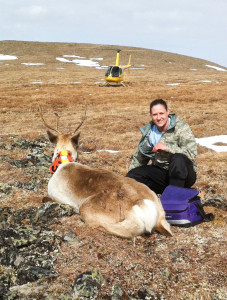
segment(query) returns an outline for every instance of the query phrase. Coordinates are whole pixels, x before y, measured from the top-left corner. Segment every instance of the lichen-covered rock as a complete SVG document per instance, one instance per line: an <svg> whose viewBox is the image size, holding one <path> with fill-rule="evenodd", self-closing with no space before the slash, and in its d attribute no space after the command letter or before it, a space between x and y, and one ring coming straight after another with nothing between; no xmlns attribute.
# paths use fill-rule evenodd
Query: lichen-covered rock
<svg viewBox="0 0 227 300"><path fill-rule="evenodd" d="M48 146L49 142L47 138L45 136L41 136L37 139L33 141L25 139L21 139L20 136L12 136L9 138L13 141L11 146L10 149L12 150L16 148L23 149L30 149L28 148L35 149L43 148L47 146Z"/></svg>
<svg viewBox="0 0 227 300"><path fill-rule="evenodd" d="M59 243L61 242L62 238L58 236L53 232L38 226L34 227L18 226L13 227L6 227L0 228L0 246L1 244L0 253L1 253L0 260L1 265L11 268L11 273L4 272L0 279L2 285L0 290L9 290L10 287L16 285L14 284L20 285L28 282L32 282L40 279L41 278L52 277L56 275L52 270L55 260L55 258L49 254L54 251Z"/></svg>
<svg viewBox="0 0 227 300"><path fill-rule="evenodd" d="M225 208L227 207L227 203L220 197L218 198L208 198L203 200L203 205L206 206L211 206L219 208Z"/></svg>
<svg viewBox="0 0 227 300"><path fill-rule="evenodd" d="M23 169L24 174L31 178L25 182L24 181L20 182L20 181L13 183L0 183L0 198L6 195L10 195L15 189L19 189L32 191L37 192L41 188L47 185L50 176L49 167L51 163L52 159L50 144L46 137L42 137L34 141L25 140L21 140L19 136L11 136L10 139L12 141L7 140L7 144L3 143L0 144L0 148L11 151L13 150L22 151L29 149L29 152L21 159L12 159L11 157L4 154L0 156L0 162L7 163L19 169ZM46 154L46 149L49 154Z"/></svg>
<svg viewBox="0 0 227 300"><path fill-rule="evenodd" d="M116 286L115 284L112 288L112 293L111 300L121 300L123 297L125 293L123 287L118 284Z"/></svg>
<svg viewBox="0 0 227 300"><path fill-rule="evenodd" d="M75 215L75 210L68 205L62 205L48 201L39 208L20 209L15 211L7 207L0 208L0 265L2 266L0 280L0 299L5 295L3 299L17 299L17 293L13 293L9 290L16 285L23 285L44 278L51 278L57 275L53 272L53 268L55 261L55 257L51 253L57 253L59 244L63 241L74 242L78 242L77 236L72 232L71 232L63 238L48 228L47 225L51 223L57 222L60 217Z"/></svg>
<svg viewBox="0 0 227 300"><path fill-rule="evenodd" d="M47 268L40 267L28 265L23 265L23 266L19 268L17 272L18 278L17 282L19 285L24 284L29 282L33 282L45 277L49 277L48 278L56 276L56 275L49 267Z"/></svg>
<svg viewBox="0 0 227 300"><path fill-rule="evenodd" d="M167 279L170 280L171 278L171 274L168 268L165 268L162 272L162 276Z"/></svg>
<svg viewBox="0 0 227 300"><path fill-rule="evenodd" d="M74 208L68 205L60 204L58 204L54 202L47 202L43 204L38 210L35 217L35 221L40 221L48 223L52 221L57 218L65 216L71 216L75 214L76 212Z"/></svg>
<svg viewBox="0 0 227 300"><path fill-rule="evenodd" d="M95 269L94 270L85 272L79 275L76 279L74 285L74 296L78 299L96 299L98 291L103 283L105 281L104 280L99 270Z"/></svg>
<svg viewBox="0 0 227 300"><path fill-rule="evenodd" d="M45 139L44 141L38 140L33 141L25 140L21 140L18 138L14 138L14 142L11 146L11 150L16 149L14 148L25 149L30 149L30 151L26 156L25 158L17 160L9 161L10 164L17 167L18 168L25 168L34 166L36 167L40 167L45 166L43 167L48 167L52 160L51 155L48 155L44 153L44 148L48 146L49 142Z"/></svg>
<svg viewBox="0 0 227 300"><path fill-rule="evenodd" d="M72 244L77 244L79 241L77 235L73 232L71 231L65 235L63 239L63 240Z"/></svg>
<svg viewBox="0 0 227 300"><path fill-rule="evenodd" d="M3 294L2 298L0 298L2 300L21 300L20 295L16 294L18 293L8 291L4 294ZM30 299L25 299L28 300Z"/></svg>
<svg viewBox="0 0 227 300"><path fill-rule="evenodd" d="M28 222L30 223L28 224L32 224L34 217L37 211L37 208L32 207L27 209L20 209L16 211L12 211L12 209L8 207L4 207L0 208L0 227L5 228L14 227L19 225L23 225L25 221Z"/></svg>
<svg viewBox="0 0 227 300"><path fill-rule="evenodd" d="M0 229L0 241L1 245L3 245L7 247L15 247L17 248L30 245L30 244L35 243L37 239L37 234L35 230L36 235L35 233L34 235L34 229L29 227L25 227L17 226L19 227L11 228L12 227Z"/></svg>
<svg viewBox="0 0 227 300"><path fill-rule="evenodd" d="M16 284L17 277L16 276L15 270L14 270L10 268L5 269L7 270L1 269L1 273L3 273L0 277L0 300L3 300L16 299L15 296L14 294L14 296L10 298L9 295L9 289L12 285Z"/></svg>
<svg viewBox="0 0 227 300"><path fill-rule="evenodd" d="M139 289L138 294L139 299L142 300L157 300L159 299L157 295L150 289Z"/></svg>
<svg viewBox="0 0 227 300"><path fill-rule="evenodd" d="M67 294L61 294L58 298L57 300L71 300L76 299L71 296L72 295ZM46 298L45 300L47 300Z"/></svg>
<svg viewBox="0 0 227 300"><path fill-rule="evenodd" d="M3 223L7 223L8 221L9 216L11 216L11 209L8 207L4 207L0 208L0 224Z"/></svg>
<svg viewBox="0 0 227 300"><path fill-rule="evenodd" d="M0 198L1 196L4 197L2 196L9 195L11 193L12 189L12 185L8 184L0 183Z"/></svg>

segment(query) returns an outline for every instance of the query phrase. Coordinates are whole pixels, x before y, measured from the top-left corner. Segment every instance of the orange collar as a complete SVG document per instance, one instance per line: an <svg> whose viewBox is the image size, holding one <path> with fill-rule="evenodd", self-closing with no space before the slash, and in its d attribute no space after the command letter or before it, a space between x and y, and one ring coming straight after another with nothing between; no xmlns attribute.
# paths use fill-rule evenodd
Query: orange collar
<svg viewBox="0 0 227 300"><path fill-rule="evenodd" d="M60 152L59 152L50 167L50 171L53 173L55 173L55 172L59 166L61 164L69 162L73 162L73 160L71 156L71 153L69 151L65 150L64 150Z"/></svg>

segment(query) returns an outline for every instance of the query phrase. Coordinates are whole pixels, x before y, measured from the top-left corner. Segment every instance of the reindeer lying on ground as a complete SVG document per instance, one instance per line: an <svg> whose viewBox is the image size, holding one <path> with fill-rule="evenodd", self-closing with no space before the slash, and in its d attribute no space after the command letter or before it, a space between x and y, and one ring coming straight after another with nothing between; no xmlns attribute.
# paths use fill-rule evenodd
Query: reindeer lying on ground
<svg viewBox="0 0 227 300"><path fill-rule="evenodd" d="M50 129L47 132L49 139L55 146L53 157L53 162L50 168L53 174L48 185L48 193L50 198L56 202L73 206L81 216L87 225L93 228L99 228L121 237L130 238L146 233L150 233L154 229L163 234L168 236L172 235L170 227L165 218L165 214L161 203L156 194L143 184L138 182L133 179L116 174L110 171L103 170L88 167L76 162L78 154L77 153L79 142L80 133L76 134L76 132L80 127L85 119L84 118L73 134L61 134L58 130L51 127L45 122L40 108L40 115L46 127ZM57 132L56 136L51 131Z"/></svg>

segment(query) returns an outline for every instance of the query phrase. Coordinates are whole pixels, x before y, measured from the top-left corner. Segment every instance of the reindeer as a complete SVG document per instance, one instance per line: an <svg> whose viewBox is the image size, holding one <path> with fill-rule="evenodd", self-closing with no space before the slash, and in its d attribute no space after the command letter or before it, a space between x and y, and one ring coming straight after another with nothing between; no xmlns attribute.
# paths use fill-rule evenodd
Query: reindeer
<svg viewBox="0 0 227 300"><path fill-rule="evenodd" d="M167 236L173 236L170 227L165 218L165 213L161 203L156 194L143 184L138 182L133 179L116 174L110 171L93 168L83 165L77 162L80 133L76 133L83 123L86 118L86 108L85 115L80 124L72 134L63 134L58 131L58 124L59 116L57 115L56 129L48 125L45 121L42 114L41 108L39 106L40 115L43 122L47 129L47 134L51 142L55 145L51 168L53 175L48 184L48 195L52 200L62 204L67 204L75 208L87 225L93 228L98 228L118 236L125 238L132 238L145 233L150 233L154 229Z"/></svg>

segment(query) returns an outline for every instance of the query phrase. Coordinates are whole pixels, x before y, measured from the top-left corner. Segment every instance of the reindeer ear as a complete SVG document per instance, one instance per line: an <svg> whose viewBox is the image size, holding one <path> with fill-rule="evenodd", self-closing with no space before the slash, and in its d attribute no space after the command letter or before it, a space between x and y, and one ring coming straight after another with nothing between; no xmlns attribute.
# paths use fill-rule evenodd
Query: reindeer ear
<svg viewBox="0 0 227 300"><path fill-rule="evenodd" d="M73 144L73 146L77 148L79 144L80 133L78 133L78 134L73 136L71 139L71 140Z"/></svg>
<svg viewBox="0 0 227 300"><path fill-rule="evenodd" d="M53 133L48 130L47 131L48 137L51 143L56 144L57 142L58 136L53 134Z"/></svg>

